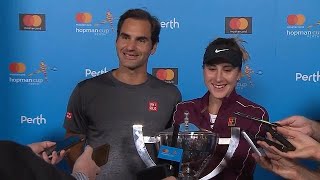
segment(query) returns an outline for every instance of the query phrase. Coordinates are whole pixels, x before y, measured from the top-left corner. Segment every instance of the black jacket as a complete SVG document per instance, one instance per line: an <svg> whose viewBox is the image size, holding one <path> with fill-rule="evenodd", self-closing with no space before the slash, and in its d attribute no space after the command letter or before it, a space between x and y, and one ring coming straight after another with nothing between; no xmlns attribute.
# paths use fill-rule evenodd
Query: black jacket
<svg viewBox="0 0 320 180"><path fill-rule="evenodd" d="M0 141L0 180L22 180L26 179L27 180L75 180L75 178L69 175L58 169L53 165L49 164L35 154L29 147L25 146L9 141Z"/></svg>

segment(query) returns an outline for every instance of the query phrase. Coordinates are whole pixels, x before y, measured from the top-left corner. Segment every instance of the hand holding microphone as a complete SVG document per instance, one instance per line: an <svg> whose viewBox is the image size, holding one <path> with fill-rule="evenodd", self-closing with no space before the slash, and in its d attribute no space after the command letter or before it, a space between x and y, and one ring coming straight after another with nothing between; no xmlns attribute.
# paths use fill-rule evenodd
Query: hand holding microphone
<svg viewBox="0 0 320 180"><path fill-rule="evenodd" d="M96 179L96 177L100 171L100 169L97 165L92 159L93 149L91 146L87 145L85 148L84 152L81 155L76 161L73 168L73 173L75 173L80 172L84 174L90 179Z"/></svg>

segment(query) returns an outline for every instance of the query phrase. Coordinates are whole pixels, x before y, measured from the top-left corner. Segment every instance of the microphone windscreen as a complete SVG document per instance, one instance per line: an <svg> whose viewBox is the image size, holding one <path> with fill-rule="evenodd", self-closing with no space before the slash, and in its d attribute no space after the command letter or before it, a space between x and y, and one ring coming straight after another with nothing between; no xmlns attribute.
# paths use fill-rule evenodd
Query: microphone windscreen
<svg viewBox="0 0 320 180"><path fill-rule="evenodd" d="M167 164L162 164L160 165L159 165L147 168L142 170L137 173L137 180L151 180L149 179L156 180L160 180L170 176L174 173L170 172L169 165Z"/></svg>

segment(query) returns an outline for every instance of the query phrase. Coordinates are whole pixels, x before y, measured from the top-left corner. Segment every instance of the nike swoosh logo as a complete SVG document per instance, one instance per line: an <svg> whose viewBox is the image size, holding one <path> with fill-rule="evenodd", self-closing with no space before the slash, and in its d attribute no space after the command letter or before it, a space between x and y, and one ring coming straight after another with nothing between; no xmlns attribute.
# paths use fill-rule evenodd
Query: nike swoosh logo
<svg viewBox="0 0 320 180"><path fill-rule="evenodd" d="M217 49L216 48L215 53L217 53L229 50L230 49Z"/></svg>

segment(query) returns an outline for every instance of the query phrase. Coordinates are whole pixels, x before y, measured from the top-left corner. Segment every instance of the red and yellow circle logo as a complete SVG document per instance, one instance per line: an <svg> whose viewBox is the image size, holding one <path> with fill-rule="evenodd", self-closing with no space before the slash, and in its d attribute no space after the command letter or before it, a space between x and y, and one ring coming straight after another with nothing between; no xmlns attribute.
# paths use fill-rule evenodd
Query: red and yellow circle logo
<svg viewBox="0 0 320 180"><path fill-rule="evenodd" d="M244 30L248 27L249 23L247 19L245 18L232 18L229 23L229 27L233 30Z"/></svg>
<svg viewBox="0 0 320 180"><path fill-rule="evenodd" d="M173 70L171 69L159 69L158 71L157 69L156 76L157 78L161 80L169 80L167 81L173 80L175 75Z"/></svg>
<svg viewBox="0 0 320 180"><path fill-rule="evenodd" d="M288 25L303 25L305 21L305 16L301 14L296 14L298 15L292 14L290 15L288 15L287 20Z"/></svg>
<svg viewBox="0 0 320 180"><path fill-rule="evenodd" d="M75 19L76 17L76 21L79 23L90 23L92 20L92 15L89 13L77 13Z"/></svg>
<svg viewBox="0 0 320 180"><path fill-rule="evenodd" d="M38 15L24 15L23 18L23 23L25 26L32 27L37 27L41 26L42 22L42 20L40 16Z"/></svg>
<svg viewBox="0 0 320 180"><path fill-rule="evenodd" d="M167 149L163 149L162 152L164 153L168 153L170 151Z"/></svg>
<svg viewBox="0 0 320 180"><path fill-rule="evenodd" d="M15 63L11 63L9 66L9 70L13 73L21 73L25 72L26 68L25 64L18 62L20 63L13 62Z"/></svg>

